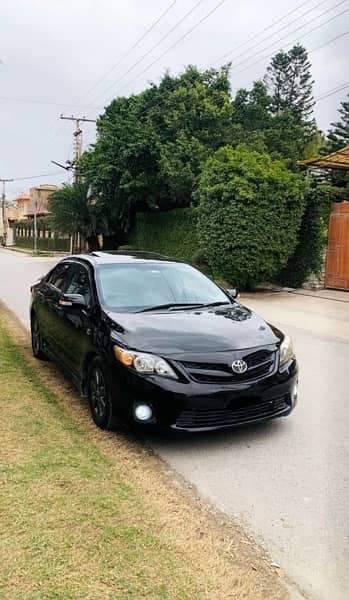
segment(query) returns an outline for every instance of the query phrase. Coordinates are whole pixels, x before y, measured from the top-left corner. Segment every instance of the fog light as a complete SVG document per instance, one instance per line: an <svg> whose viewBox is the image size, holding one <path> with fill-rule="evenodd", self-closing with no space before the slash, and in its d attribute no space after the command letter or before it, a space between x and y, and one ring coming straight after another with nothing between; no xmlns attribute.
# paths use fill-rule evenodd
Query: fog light
<svg viewBox="0 0 349 600"><path fill-rule="evenodd" d="M134 408L134 414L137 420L144 422L147 421L151 420L153 416L153 412L151 407L147 404L137 404Z"/></svg>

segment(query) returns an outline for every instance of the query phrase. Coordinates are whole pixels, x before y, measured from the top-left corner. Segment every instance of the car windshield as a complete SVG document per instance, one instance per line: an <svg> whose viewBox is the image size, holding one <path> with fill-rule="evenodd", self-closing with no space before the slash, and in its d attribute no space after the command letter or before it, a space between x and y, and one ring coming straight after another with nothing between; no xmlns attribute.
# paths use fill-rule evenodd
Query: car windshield
<svg viewBox="0 0 349 600"><path fill-rule="evenodd" d="M197 305L215 303L228 303L228 299L224 292L209 279L196 269L186 264L176 263L130 263L128 264L105 264L97 266L97 285L101 304L110 310L125 311L135 311L154 308L165 305L169 308L184 305Z"/></svg>

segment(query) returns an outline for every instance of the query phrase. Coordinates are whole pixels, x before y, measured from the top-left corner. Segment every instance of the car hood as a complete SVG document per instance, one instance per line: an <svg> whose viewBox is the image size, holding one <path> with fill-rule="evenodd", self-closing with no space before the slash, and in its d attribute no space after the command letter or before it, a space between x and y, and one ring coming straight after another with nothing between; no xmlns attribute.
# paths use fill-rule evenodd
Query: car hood
<svg viewBox="0 0 349 600"><path fill-rule="evenodd" d="M196 309L176 311L135 313L122 313L108 312L113 339L132 349L166 355L185 353L214 352L252 348L260 346L274 344L280 341L280 332L268 324L259 316L239 303L212 309Z"/></svg>

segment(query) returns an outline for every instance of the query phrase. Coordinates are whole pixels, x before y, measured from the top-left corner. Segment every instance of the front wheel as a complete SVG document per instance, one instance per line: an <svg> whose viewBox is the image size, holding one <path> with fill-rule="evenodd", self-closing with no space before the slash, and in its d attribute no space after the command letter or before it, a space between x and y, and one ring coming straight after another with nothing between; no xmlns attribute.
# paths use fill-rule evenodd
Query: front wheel
<svg viewBox="0 0 349 600"><path fill-rule="evenodd" d="M31 338L32 350L34 357L40 360L48 360L43 350L42 345L42 339L41 335L38 321L36 315L32 315L31 320Z"/></svg>
<svg viewBox="0 0 349 600"><path fill-rule="evenodd" d="M114 430L118 428L117 421L115 414L115 408L112 401L111 395L111 391L105 366L102 360L97 356L92 362L89 368L87 385L88 391L88 397L92 418L95 424L102 429L109 430Z"/></svg>

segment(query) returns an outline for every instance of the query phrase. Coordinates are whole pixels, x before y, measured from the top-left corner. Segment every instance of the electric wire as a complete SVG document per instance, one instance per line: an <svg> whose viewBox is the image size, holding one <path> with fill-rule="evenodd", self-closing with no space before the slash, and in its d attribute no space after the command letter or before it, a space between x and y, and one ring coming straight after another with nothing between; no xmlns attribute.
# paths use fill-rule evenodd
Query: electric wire
<svg viewBox="0 0 349 600"><path fill-rule="evenodd" d="M320 101L335 94L340 92L349 87L349 81L345 83L338 86L337 87L327 91L328 92L324 92L317 97L315 99L316 102Z"/></svg>
<svg viewBox="0 0 349 600"><path fill-rule="evenodd" d="M274 46L280 42L286 39L291 35L302 29L317 20L317 19L334 10L344 3L345 3L349 0L342 0L336 4L328 9L299 26L280 38L279 38L270 44L261 49L257 52L245 58L241 61L234 65L233 62L233 68L236 68L257 56L262 52ZM314 31L326 25L330 22L342 15L346 13L349 9L345 9L345 10L324 21L307 32L301 34L301 38L297 37L297 40L305 37ZM293 43L292 41L287 43Z"/></svg>
<svg viewBox="0 0 349 600"><path fill-rule="evenodd" d="M115 86L116 82L118 83L122 80L150 54L154 50L182 24L198 7L205 0L199 0L196 4L192 6L190 10L186 12L180 20L176 22L174 26L170 28L162 38L145 53L133 64L116 80L109 85L105 90L92 99L91 103L103 96Z"/></svg>
<svg viewBox="0 0 349 600"><path fill-rule="evenodd" d="M69 104L62 102L62 103L45 100L23 98L4 96L0 96L0 101L6 101L26 103L52 106L72 108L90 108L86 105L74 104ZM98 110L103 109L103 106L93 106L92 108Z"/></svg>
<svg viewBox="0 0 349 600"><path fill-rule="evenodd" d="M339 17L348 12L349 8L345 10L313 28L301 36L293 39L292 41L287 42L287 46L296 43L301 39L302 39ZM236 72L232 71L232 75L237 75L251 68L272 55L275 50L264 55L257 60ZM346 35L347 31L343 34L341 34L319 46L319 47L315 48L310 51L308 51L308 55L321 47L323 47L345 35Z"/></svg>
<svg viewBox="0 0 349 600"><path fill-rule="evenodd" d="M203 22L206 20L224 4L228 0L222 0L207 13L186 32L178 39L158 57L149 65L142 71L142 73L149 69L152 66L173 48L176 46L191 33ZM202 1L198 2L191 10L191 13ZM137 77L138 78L139 74Z"/></svg>
<svg viewBox="0 0 349 600"><path fill-rule="evenodd" d="M85 92L84 97L88 95L114 71L121 63L145 38L160 22L170 11L177 2L177 0L174 0L165 10L153 23L127 51L121 56L117 62L113 64L111 68L103 75Z"/></svg>
<svg viewBox="0 0 349 600"><path fill-rule="evenodd" d="M279 23L292 14L296 12L305 5L309 4L309 0L305 1L291 11L287 13L276 21L272 23L241 44L233 48L228 52L222 55L209 65L212 66L219 62L227 58L233 54L238 50L250 42L255 40L258 36L264 33ZM322 0L320 2L300 15L299 15L292 21L287 23L281 28L272 33L244 51L236 56L235 55L235 59L241 56L247 52L258 46L265 41L269 39L286 28L292 25L292 24L311 12L327 1L328 0Z"/></svg>
<svg viewBox="0 0 349 600"><path fill-rule="evenodd" d="M83 95L78 98L85 97L89 93L115 69L126 56L130 54L132 50L136 48L139 44L156 26L165 16L172 8L177 1L176 0L169 5L169 6L155 21L133 45L129 49L112 67L111 69L93 84L89 90ZM49 140L53 142L62 130L58 125L55 128L55 122L52 126L50 131L51 135ZM77 101L80 102L79 98Z"/></svg>
<svg viewBox="0 0 349 600"><path fill-rule="evenodd" d="M21 177L16 177L12 178L12 181L23 181L27 180L38 179L44 177L60 175L63 175L62 171L57 172L43 173L45 174L27 176Z"/></svg>
<svg viewBox="0 0 349 600"><path fill-rule="evenodd" d="M215 12L225 3L229 0L222 0L218 4L205 15L177 40L171 45L159 56L152 62L147 66L133 79L120 88L119 91L130 85L135 81L155 64L169 52L185 39L189 35Z"/></svg>

